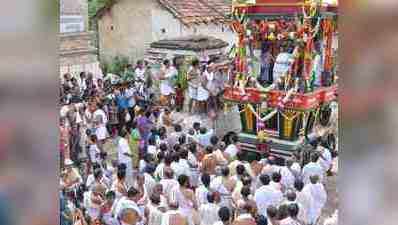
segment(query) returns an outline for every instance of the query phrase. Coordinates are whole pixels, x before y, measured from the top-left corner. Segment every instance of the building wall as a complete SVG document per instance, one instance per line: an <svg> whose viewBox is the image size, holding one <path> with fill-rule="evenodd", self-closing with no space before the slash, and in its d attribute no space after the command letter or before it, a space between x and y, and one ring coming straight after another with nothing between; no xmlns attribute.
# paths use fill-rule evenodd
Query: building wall
<svg viewBox="0 0 398 225"><path fill-rule="evenodd" d="M191 27L186 27L167 10L154 0L121 0L113 6L110 11L104 14L98 22L100 60L107 59L119 55L131 56L134 61L144 57L146 49L148 49L151 42L157 41L161 39L179 37L198 34L209 35L219 38L231 44L234 44L235 36L231 30L227 27L223 30L223 25L209 24L195 25ZM110 29L113 25L113 30Z"/></svg>
<svg viewBox="0 0 398 225"><path fill-rule="evenodd" d="M112 7L110 11L104 14L98 22L100 56L100 60L105 60L118 55L130 56L134 61L143 56L145 50L151 42L152 37L151 36L152 32L151 15L150 7L152 7L153 2L149 0L121 0Z"/></svg>

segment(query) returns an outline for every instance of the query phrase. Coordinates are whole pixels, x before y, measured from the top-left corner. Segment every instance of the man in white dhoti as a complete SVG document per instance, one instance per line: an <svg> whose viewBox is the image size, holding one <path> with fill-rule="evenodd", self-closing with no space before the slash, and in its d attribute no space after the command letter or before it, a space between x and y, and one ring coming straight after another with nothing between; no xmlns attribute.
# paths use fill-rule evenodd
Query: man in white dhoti
<svg viewBox="0 0 398 225"><path fill-rule="evenodd" d="M283 195L281 191L274 188L270 186L270 184L271 180L269 176L263 173L260 177L260 181L264 185L255 191L254 199L256 203L258 212L260 215L267 216L266 212L268 207L272 205L273 206L279 206L283 199Z"/></svg>
<svg viewBox="0 0 398 225"><path fill-rule="evenodd" d="M169 103L170 105L170 98L172 94L175 94L174 83L175 78L176 80L177 74L177 70L173 67L168 59L165 59L163 63L161 70L159 79L161 80L160 87L160 92L162 96L166 99L168 105Z"/></svg>
<svg viewBox="0 0 398 225"><path fill-rule="evenodd" d="M313 201L312 196L309 192L303 192L304 184L302 180L296 180L294 184L294 185L296 192L296 202L301 206L299 214L299 219L305 222L305 224L309 224L310 212L310 210L312 206ZM304 211L304 215L303 213Z"/></svg>
<svg viewBox="0 0 398 225"><path fill-rule="evenodd" d="M318 162L319 158L319 153L315 152L311 155L311 162L304 166L302 171L303 179L304 183L306 184L310 183L310 176L314 175L318 175L321 183L323 181L324 173L323 169L322 168Z"/></svg>
<svg viewBox="0 0 398 225"><path fill-rule="evenodd" d="M129 145L127 140L128 136L128 134L125 130L121 130L120 135L117 146L118 156L118 163L121 164L121 163L125 164L126 168L126 182L128 186L132 185L133 179L133 173L132 156Z"/></svg>
<svg viewBox="0 0 398 225"><path fill-rule="evenodd" d="M307 192L311 194L312 198L312 202L309 215L309 224L316 224L321 214L322 210L326 203L327 199L327 194L322 183L319 182L319 178L318 175L313 175L311 176L310 177L310 183L305 185L303 192Z"/></svg>
<svg viewBox="0 0 398 225"><path fill-rule="evenodd" d="M200 225L212 225L216 222L218 221L218 213L219 207L216 203L216 198L215 193L208 193L207 196L207 203L202 204L199 208L199 211Z"/></svg>

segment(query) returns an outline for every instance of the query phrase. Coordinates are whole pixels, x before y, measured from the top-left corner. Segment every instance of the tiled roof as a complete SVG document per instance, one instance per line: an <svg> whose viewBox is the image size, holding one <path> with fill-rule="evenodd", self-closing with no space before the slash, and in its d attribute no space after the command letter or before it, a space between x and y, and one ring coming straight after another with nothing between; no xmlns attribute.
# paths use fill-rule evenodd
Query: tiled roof
<svg viewBox="0 0 398 225"><path fill-rule="evenodd" d="M224 21L229 10L226 9L232 5L228 5L224 0L158 0L158 2L173 14L177 18L183 23L187 25L195 23L220 22Z"/></svg>
<svg viewBox="0 0 398 225"><path fill-rule="evenodd" d="M198 51L223 48L228 46L228 43L220 39L209 36L199 35L194 35L196 36L191 36L169 39L161 40L151 43L150 46L152 48L156 48L176 50L187 50Z"/></svg>
<svg viewBox="0 0 398 225"><path fill-rule="evenodd" d="M218 22L222 22L226 21L226 16L230 13L231 9L231 0L155 0L184 24L187 25L198 23ZM103 12L110 9L114 5L112 4L117 4L117 0L112 1L112 3L100 9L97 13L95 17L100 18L103 14Z"/></svg>

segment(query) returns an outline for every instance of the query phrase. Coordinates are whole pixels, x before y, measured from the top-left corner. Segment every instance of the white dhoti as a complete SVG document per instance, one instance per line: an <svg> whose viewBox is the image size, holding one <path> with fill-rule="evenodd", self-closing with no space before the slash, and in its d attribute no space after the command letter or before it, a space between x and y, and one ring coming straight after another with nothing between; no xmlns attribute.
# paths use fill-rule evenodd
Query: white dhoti
<svg viewBox="0 0 398 225"><path fill-rule="evenodd" d="M199 87L197 93L197 100L200 101L207 101L209 97L209 92L202 87Z"/></svg>
<svg viewBox="0 0 398 225"><path fill-rule="evenodd" d="M188 95L191 99L196 100L197 100L198 94L198 88L191 86L189 86L188 89Z"/></svg>

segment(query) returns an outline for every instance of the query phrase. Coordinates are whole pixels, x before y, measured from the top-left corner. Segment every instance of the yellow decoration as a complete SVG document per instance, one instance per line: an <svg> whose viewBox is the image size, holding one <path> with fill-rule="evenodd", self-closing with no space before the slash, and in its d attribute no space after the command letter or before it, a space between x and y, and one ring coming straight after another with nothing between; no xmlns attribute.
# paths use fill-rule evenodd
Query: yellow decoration
<svg viewBox="0 0 398 225"><path fill-rule="evenodd" d="M248 130L253 130L253 122L254 116L251 109L250 108L248 104L246 104L245 109L246 125Z"/></svg>
<svg viewBox="0 0 398 225"><path fill-rule="evenodd" d="M267 140L268 136L268 134L264 131L259 131L257 135L257 139L261 142L265 142Z"/></svg>

